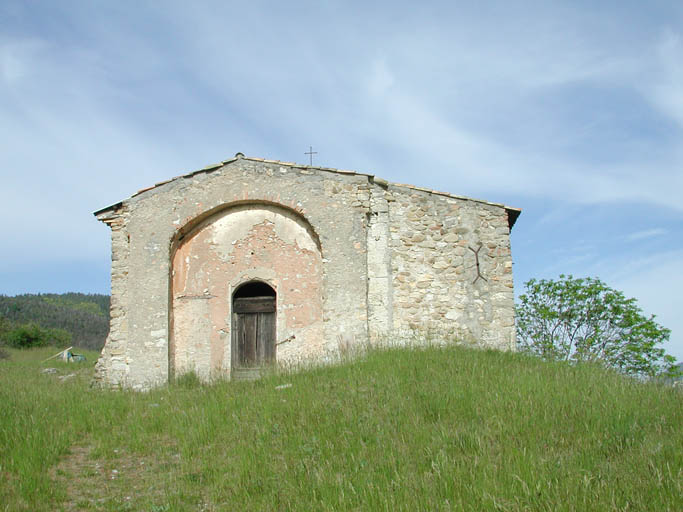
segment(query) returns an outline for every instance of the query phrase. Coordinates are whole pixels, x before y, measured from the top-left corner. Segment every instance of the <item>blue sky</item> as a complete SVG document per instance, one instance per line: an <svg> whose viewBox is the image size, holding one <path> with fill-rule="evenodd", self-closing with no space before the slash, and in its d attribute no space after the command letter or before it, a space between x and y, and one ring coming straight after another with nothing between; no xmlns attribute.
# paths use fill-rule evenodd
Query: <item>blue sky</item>
<svg viewBox="0 0 683 512"><path fill-rule="evenodd" d="M239 151L251 156L306 163L308 145L314 145L316 164L374 174L384 178L507 204L524 209L512 233L515 280L518 293L529 278L555 278L559 273L597 277L638 300L641 307L673 331L667 350L683 360L683 143L683 3L678 1L526 2L361 2L217 2L85 1L33 2L3 0L0 11L0 294L75 291L109 293L109 229L96 221L91 212L118 201L151 184L231 157Z"/></svg>

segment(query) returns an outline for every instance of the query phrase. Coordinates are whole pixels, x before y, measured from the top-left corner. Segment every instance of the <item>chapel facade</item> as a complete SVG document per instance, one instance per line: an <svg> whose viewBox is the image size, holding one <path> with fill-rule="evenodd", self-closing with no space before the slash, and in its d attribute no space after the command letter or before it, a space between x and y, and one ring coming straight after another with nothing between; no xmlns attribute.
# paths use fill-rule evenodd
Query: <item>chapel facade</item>
<svg viewBox="0 0 683 512"><path fill-rule="evenodd" d="M514 305L510 231L521 210L497 204L385 181L374 175L246 157L238 152L235 158L158 184L94 214L112 229L111 328L96 368L96 384L147 389L194 370L204 381L217 377L252 378L268 365L331 359L355 345L381 340L410 340L416 332L428 331L502 349L515 348Z"/></svg>

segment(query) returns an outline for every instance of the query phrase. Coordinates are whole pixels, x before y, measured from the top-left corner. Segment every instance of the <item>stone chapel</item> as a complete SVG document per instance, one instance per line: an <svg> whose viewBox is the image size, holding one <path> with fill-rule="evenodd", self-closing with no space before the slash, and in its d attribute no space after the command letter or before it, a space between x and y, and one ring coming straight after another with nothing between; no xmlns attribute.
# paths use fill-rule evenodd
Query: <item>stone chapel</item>
<svg viewBox="0 0 683 512"><path fill-rule="evenodd" d="M205 381L216 377L249 378L270 364L330 360L347 348L377 340L410 339L411 333L428 331L461 338L503 350L515 348L514 305L510 231L520 213L520 209L388 181L368 174L247 157L239 153L234 158L144 189L127 199L93 214L111 228L112 251L110 332L96 367L95 381L100 385L147 389L193 370Z"/></svg>

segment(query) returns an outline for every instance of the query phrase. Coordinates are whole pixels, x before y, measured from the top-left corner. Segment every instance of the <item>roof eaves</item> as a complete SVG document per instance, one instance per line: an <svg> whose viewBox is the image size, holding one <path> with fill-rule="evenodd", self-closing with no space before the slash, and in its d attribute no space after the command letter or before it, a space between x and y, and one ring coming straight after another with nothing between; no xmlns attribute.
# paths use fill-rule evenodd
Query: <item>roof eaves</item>
<svg viewBox="0 0 683 512"><path fill-rule="evenodd" d="M511 230L522 211L522 209L505 206L505 208L508 214L508 221L509 229Z"/></svg>
<svg viewBox="0 0 683 512"><path fill-rule="evenodd" d="M112 211L114 211L121 207L123 202L121 201L109 206L103 208L92 213L96 217L98 217L105 213Z"/></svg>

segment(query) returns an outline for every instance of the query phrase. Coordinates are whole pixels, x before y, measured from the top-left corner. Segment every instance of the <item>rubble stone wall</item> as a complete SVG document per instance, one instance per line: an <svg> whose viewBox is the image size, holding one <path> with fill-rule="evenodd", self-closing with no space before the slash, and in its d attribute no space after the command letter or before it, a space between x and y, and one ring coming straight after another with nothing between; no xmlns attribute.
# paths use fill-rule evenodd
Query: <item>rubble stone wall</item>
<svg viewBox="0 0 683 512"><path fill-rule="evenodd" d="M512 267L507 211L503 208L479 202L436 195L421 191L391 187L392 196L390 212L390 245L392 266L394 327L397 331L432 330L436 334L452 334L474 342L505 349L513 349L515 344Z"/></svg>

